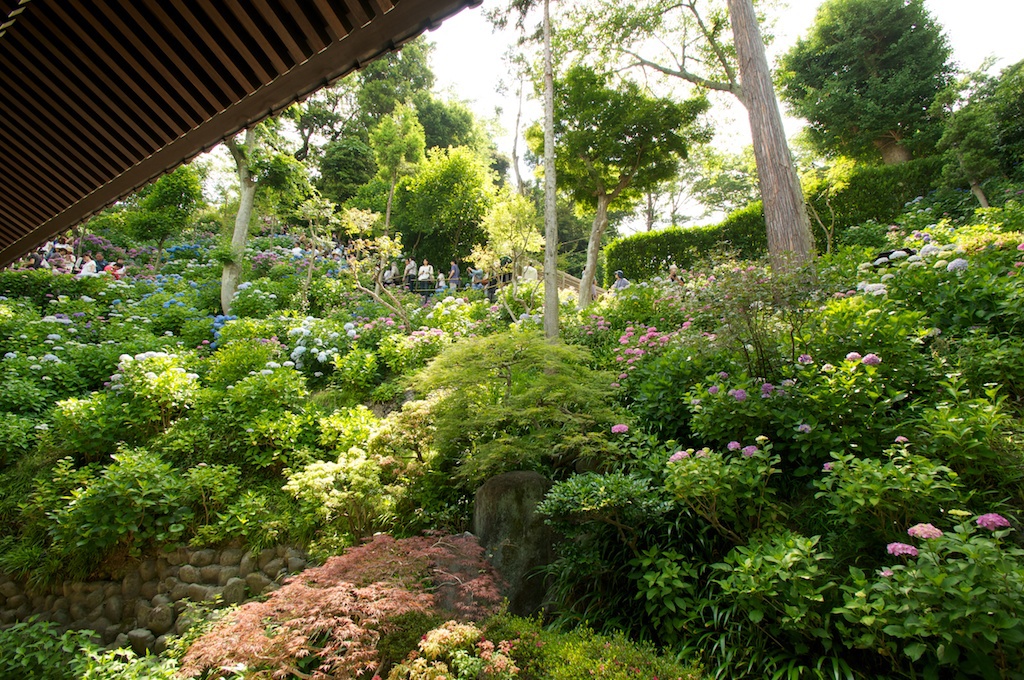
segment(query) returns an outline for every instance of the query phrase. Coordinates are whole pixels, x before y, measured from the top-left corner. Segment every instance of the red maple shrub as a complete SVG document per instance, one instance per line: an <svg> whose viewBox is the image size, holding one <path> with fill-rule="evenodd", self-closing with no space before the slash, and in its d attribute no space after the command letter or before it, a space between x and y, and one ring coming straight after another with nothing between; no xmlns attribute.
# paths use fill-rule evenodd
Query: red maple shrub
<svg viewBox="0 0 1024 680"><path fill-rule="evenodd" d="M302 677L312 679L368 677L380 666L376 646L381 636L393 631L395 618L415 612L460 619L481 619L496 612L501 600L498 576L483 557L483 550L472 535L428 536L397 539L381 534L320 566L305 570L261 602L248 602L197 639L182 659L180 673L187 677L220 678L245 668L251 677L268 678Z"/></svg>

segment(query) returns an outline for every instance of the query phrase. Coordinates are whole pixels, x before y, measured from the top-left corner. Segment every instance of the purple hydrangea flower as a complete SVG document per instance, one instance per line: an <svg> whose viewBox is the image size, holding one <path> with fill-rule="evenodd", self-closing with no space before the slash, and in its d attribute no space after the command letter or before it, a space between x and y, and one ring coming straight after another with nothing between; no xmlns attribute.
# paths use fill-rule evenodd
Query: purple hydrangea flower
<svg viewBox="0 0 1024 680"><path fill-rule="evenodd" d="M742 402L746 400L748 395L746 391L742 389L729 390L728 395L734 397L738 402Z"/></svg>
<svg viewBox="0 0 1024 680"><path fill-rule="evenodd" d="M953 272L954 271L962 271L968 269L968 261L963 258L957 258L947 264L947 271Z"/></svg>
<svg viewBox="0 0 1024 680"><path fill-rule="evenodd" d="M686 451L681 450L676 452L669 457L669 462L677 462L684 459L689 457L690 454Z"/></svg>
<svg viewBox="0 0 1024 680"><path fill-rule="evenodd" d="M943 537L943 532L930 523L920 523L909 528L907 534L913 537L926 539Z"/></svg>
<svg viewBox="0 0 1024 680"><path fill-rule="evenodd" d="M712 386L708 388L708 393L711 395L717 395L720 390L720 388L716 385L712 385Z"/></svg>
<svg viewBox="0 0 1024 680"><path fill-rule="evenodd" d="M863 357L857 352L850 352L845 357L847 361L860 361Z"/></svg>
<svg viewBox="0 0 1024 680"><path fill-rule="evenodd" d="M993 531L1002 528L1009 528L1010 524L1007 519L996 513L988 513L978 517L976 521L977 525L983 528Z"/></svg>
<svg viewBox="0 0 1024 680"><path fill-rule="evenodd" d="M831 462L827 462L822 465L822 470L827 472L832 471L833 467L833 463Z"/></svg>
<svg viewBox="0 0 1024 680"><path fill-rule="evenodd" d="M617 424L612 426L611 431L614 434L619 434L628 432L629 428L627 424Z"/></svg>
<svg viewBox="0 0 1024 680"><path fill-rule="evenodd" d="M741 452L743 456L748 457L752 456L759 451L757 445L749 445L742 448Z"/></svg>
<svg viewBox="0 0 1024 680"><path fill-rule="evenodd" d="M881 363L881 360L876 354L870 353L862 358L862 363L869 365L877 365Z"/></svg>
<svg viewBox="0 0 1024 680"><path fill-rule="evenodd" d="M899 443L901 444L909 442L909 440L907 437L900 435L895 438L895 443Z"/></svg>
<svg viewBox="0 0 1024 680"><path fill-rule="evenodd" d="M774 385L770 383L764 383L761 387L761 392L763 397L769 396L775 389Z"/></svg>
<svg viewBox="0 0 1024 680"><path fill-rule="evenodd" d="M730 441L727 445L727 449L731 451L739 450L741 448L741 444L737 441Z"/></svg>
<svg viewBox="0 0 1024 680"><path fill-rule="evenodd" d="M902 556L904 555L914 557L918 557L918 549L914 546L899 542L894 542L887 545L887 551L890 555L897 556Z"/></svg>
<svg viewBox="0 0 1024 680"><path fill-rule="evenodd" d="M723 372L718 373L718 376L720 380L727 380L729 376L729 374L723 371Z"/></svg>
<svg viewBox="0 0 1024 680"><path fill-rule="evenodd" d="M888 577L892 576L894 572L890 569L886 568L880 571L880 575L884 577Z"/></svg>
<svg viewBox="0 0 1024 680"><path fill-rule="evenodd" d="M806 365L814 362L811 356L807 354L802 354L797 358L798 363Z"/></svg>
<svg viewBox="0 0 1024 680"><path fill-rule="evenodd" d="M802 423L797 428L799 432L806 434L812 432L812 427L806 423Z"/></svg>

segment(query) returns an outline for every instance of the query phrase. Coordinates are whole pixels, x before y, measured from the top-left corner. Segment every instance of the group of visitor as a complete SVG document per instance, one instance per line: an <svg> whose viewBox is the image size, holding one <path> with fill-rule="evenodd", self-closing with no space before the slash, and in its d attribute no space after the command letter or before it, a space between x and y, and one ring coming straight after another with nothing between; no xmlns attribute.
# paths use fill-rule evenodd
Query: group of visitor
<svg viewBox="0 0 1024 680"><path fill-rule="evenodd" d="M81 278L97 276L103 274L108 274L119 280L126 274L126 266L123 257L108 263L103 252L97 252L95 256L90 250L76 257L74 248L65 237L59 237L44 244L22 258L13 266L25 269L43 269L60 274L71 274Z"/></svg>
<svg viewBox="0 0 1024 680"><path fill-rule="evenodd" d="M404 271L399 272L399 263L395 260L382 274L383 285L402 285L409 291L423 295L425 299L433 295L457 291L461 289L483 290L488 298L493 300L497 289L512 283L511 259L506 257L501 258L499 271L495 274L488 274L482 268L470 266L467 270L468 280L464 282L461 267L455 260L451 260L447 272L437 270L426 257L420 262L409 256L405 260ZM530 262L523 267L519 278L519 282L536 282L539 278L538 271Z"/></svg>

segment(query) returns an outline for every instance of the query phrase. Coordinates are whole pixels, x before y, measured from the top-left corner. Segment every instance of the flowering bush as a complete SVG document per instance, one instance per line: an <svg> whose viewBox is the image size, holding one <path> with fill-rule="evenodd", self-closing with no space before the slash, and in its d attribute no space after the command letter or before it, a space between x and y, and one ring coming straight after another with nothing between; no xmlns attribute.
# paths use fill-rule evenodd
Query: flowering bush
<svg viewBox="0 0 1024 680"><path fill-rule="evenodd" d="M1024 590L1024 551L1007 540L1009 522L991 512L972 521L962 521L944 532L930 525L912 527L908 534L919 539L916 547L899 543L888 551L900 561L872 575L851 567L852 583L843 586L844 602L835 612L842 616L840 627L848 645L878 653L896 668L907 673L913 667L935 676L952 670L977 677L1013 677L1024 662L1024 618L1020 615ZM955 511L950 513L966 519L970 513Z"/></svg>

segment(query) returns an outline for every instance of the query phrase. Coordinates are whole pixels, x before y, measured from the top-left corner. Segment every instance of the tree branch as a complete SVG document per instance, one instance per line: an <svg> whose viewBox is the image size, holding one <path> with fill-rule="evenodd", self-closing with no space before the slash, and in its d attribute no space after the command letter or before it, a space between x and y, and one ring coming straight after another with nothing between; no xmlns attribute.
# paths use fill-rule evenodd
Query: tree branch
<svg viewBox="0 0 1024 680"><path fill-rule="evenodd" d="M618 47L619 50L637 60L637 65L648 67L664 74L682 79L702 87L713 90L727 92L740 96L740 86L736 83L724 83L705 78L683 68L675 69L653 62L626 48Z"/></svg>

